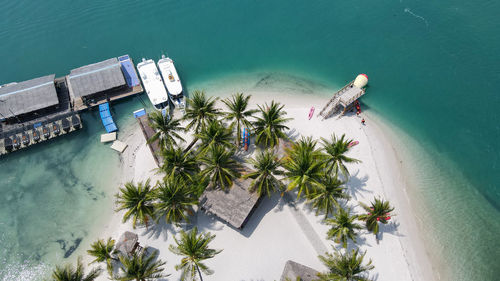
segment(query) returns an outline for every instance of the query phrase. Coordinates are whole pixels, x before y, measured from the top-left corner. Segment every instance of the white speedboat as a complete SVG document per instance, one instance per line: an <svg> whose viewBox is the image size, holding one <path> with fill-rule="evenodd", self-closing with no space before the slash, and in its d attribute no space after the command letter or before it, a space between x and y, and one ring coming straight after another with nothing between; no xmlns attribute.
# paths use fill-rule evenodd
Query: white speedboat
<svg viewBox="0 0 500 281"><path fill-rule="evenodd" d="M185 107L185 104L183 95L183 91L180 79L174 65L173 60L163 55L162 54L162 58L158 62L158 67L162 75L164 84L168 91L169 96L173 105L178 108L184 111Z"/></svg>
<svg viewBox="0 0 500 281"><path fill-rule="evenodd" d="M167 110L169 105L169 100L168 95L166 90L161 76L156 66L155 62L151 59L147 60L143 58L141 62L137 64L137 68L142 81L146 92L151 102L157 110Z"/></svg>

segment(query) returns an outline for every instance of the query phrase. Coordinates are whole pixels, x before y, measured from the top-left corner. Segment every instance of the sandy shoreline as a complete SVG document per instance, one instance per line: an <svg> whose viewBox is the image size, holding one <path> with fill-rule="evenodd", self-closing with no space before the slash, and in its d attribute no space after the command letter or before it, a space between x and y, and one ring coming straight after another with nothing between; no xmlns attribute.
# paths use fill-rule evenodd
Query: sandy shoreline
<svg viewBox="0 0 500 281"><path fill-rule="evenodd" d="M363 230L358 238L358 245L362 251L367 250L367 258L371 258L375 267L370 275L378 280L434 280L430 263L426 255L413 214L408 206L409 199L405 191L405 181L399 165L400 161L384 132L366 115L367 125L363 127L356 116L347 116L340 119L334 117L321 122L321 118L306 119L311 105L316 107L316 115L328 99L310 95L304 97L280 93L264 92L260 90L245 92L252 95L252 107L274 100L285 104L285 110L294 120L287 124L291 129L291 135L297 139L301 136L329 137L333 131L338 135L345 133L349 138L357 140L361 143L353 148L349 155L363 162L349 166L352 177L347 184L348 192L352 198L349 203L358 214L362 210L356 206L358 202L368 203L375 196L379 196L391 202L396 207L394 221L383 228L382 240L377 244L373 235ZM292 260L321 271L325 269L317 257L326 250L332 251L333 242L326 239L327 226L321 222L323 216L316 216L303 201L296 202L296 209L285 202L279 195L264 199L243 230L239 231L233 229L211 216L198 212L196 225L202 230L209 231L217 235L212 245L216 249L224 249L222 253L205 263L216 272L203 280L279 280L286 261ZM168 250L168 245L174 243L172 237L178 230L163 223L149 229L139 228L132 230L131 223L121 224L123 212L112 214L109 223L103 226L99 238L112 237L116 239L127 229L139 234L140 243L160 250L160 259L167 261L166 272L172 275L164 280L179 280L180 273L174 270L174 265L179 263L180 259ZM116 193L120 185L127 181L142 181L149 177L153 183L160 178L153 170L156 166L138 125L134 124L119 136L120 140L125 141L129 146L121 158L122 174L120 180L110 193ZM99 280L108 280L105 274ZM85 255L86 262L91 259Z"/></svg>

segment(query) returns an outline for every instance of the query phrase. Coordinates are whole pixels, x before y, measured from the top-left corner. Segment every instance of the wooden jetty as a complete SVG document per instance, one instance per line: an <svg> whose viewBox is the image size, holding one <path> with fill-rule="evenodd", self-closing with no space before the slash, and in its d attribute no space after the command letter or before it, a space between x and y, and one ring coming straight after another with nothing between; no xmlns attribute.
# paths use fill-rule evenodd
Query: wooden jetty
<svg viewBox="0 0 500 281"><path fill-rule="evenodd" d="M132 61L128 54L117 58L113 58L71 70L69 75L58 78L53 74L17 83L15 82L0 86L0 156L77 130L82 127L82 121L79 112L109 101L113 101L143 92L143 89ZM45 138L43 132L47 133Z"/></svg>
<svg viewBox="0 0 500 281"><path fill-rule="evenodd" d="M146 142L151 152L158 167L162 166L161 165L160 148L159 141L157 140L151 143L147 142L155 133L155 131L151 127L149 123L148 115L146 114L136 118L139 124L144 136L146 140Z"/></svg>
<svg viewBox="0 0 500 281"><path fill-rule="evenodd" d="M368 81L368 77L364 74L360 74L352 81L347 84L342 88L335 93L325 106L321 110L318 115L323 117L323 120L329 117L338 111L342 111L339 116L339 118L345 114L348 111L355 101L365 94L365 87Z"/></svg>
<svg viewBox="0 0 500 281"><path fill-rule="evenodd" d="M120 99L143 92L142 86L139 80L131 59L126 55L119 58L113 58L71 70L70 74L65 77L68 82L70 96L74 104L75 110L83 110L103 104L103 103Z"/></svg>

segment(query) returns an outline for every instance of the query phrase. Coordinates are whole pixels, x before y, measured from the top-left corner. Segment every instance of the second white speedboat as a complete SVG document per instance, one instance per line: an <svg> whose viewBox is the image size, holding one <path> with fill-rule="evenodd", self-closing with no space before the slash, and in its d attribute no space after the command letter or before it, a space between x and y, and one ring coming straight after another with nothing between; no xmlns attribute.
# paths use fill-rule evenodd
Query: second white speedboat
<svg viewBox="0 0 500 281"><path fill-rule="evenodd" d="M174 65L173 60L169 58L162 55L162 58L158 62L158 67L162 75L164 84L168 91L172 104L183 111L185 110L185 104L183 94L183 90L181 82L177 72Z"/></svg>
<svg viewBox="0 0 500 281"><path fill-rule="evenodd" d="M168 110L169 104L169 100L168 95L166 90L161 76L156 66L155 62L151 59L147 60L143 58L141 62L137 64L137 68L142 81L146 92L151 102L157 110L163 111Z"/></svg>

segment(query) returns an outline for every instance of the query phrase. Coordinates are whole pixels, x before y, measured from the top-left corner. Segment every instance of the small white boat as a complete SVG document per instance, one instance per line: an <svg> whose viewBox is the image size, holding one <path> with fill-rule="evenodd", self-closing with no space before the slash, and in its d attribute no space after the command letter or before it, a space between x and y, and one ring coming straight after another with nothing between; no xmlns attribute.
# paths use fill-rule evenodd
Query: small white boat
<svg viewBox="0 0 500 281"><path fill-rule="evenodd" d="M183 94L183 90L181 82L178 74L176 70L172 59L169 58L162 55L162 58L158 62L158 67L162 75L164 84L168 91L169 96L173 105L178 108L184 111L185 105Z"/></svg>
<svg viewBox="0 0 500 281"><path fill-rule="evenodd" d="M147 60L143 58L141 62L137 64L137 68L141 79L143 83L145 90L151 102L157 110L163 110L168 108L169 104L169 100L168 95L166 90L161 76L156 66L155 62L151 59Z"/></svg>

